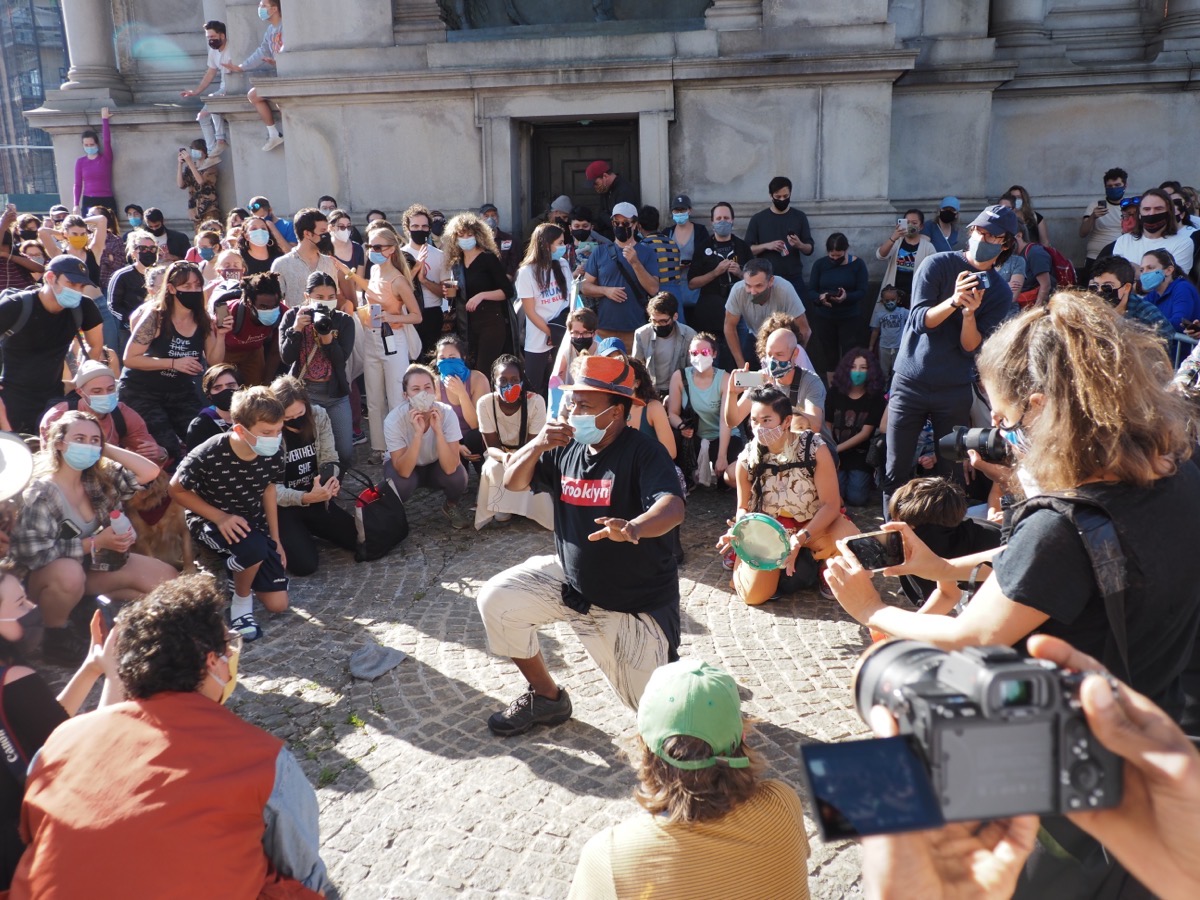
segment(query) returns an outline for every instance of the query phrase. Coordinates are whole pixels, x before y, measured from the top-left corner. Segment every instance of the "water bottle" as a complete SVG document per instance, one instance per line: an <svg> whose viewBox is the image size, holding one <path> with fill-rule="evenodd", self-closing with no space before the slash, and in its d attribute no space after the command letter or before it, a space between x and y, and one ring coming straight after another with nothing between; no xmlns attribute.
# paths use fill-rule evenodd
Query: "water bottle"
<svg viewBox="0 0 1200 900"><path fill-rule="evenodd" d="M93 562L91 567L92 571L116 571L123 567L130 557L130 551L118 551L107 549L103 549L93 553ZM125 535L132 531L132 524L126 515L120 510L111 511L109 527L115 535Z"/></svg>

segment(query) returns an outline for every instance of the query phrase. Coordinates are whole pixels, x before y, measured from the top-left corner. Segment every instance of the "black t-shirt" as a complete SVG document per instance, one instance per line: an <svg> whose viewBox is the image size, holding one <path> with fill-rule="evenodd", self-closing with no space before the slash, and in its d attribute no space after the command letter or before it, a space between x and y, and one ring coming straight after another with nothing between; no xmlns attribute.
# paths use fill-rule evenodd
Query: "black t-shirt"
<svg viewBox="0 0 1200 900"><path fill-rule="evenodd" d="M705 331L719 336L723 333L725 309L730 290L741 278L725 272L702 287L695 307L687 311L688 324L698 331ZM689 279L706 275L712 271L725 259L734 258L743 266L753 257L748 244L736 235L731 235L730 240L722 242L711 236L702 242L698 236L693 258L688 274Z"/></svg>
<svg viewBox="0 0 1200 900"><path fill-rule="evenodd" d="M197 417L192 420L188 427L184 444L188 451L192 450L212 437L224 433L230 429L231 425L220 418L214 407L209 406L203 409Z"/></svg>
<svg viewBox="0 0 1200 900"><path fill-rule="evenodd" d="M809 245L814 243L807 215L794 207L789 207L783 214L777 213L771 208L765 209L753 215L749 221L745 237L746 243L752 246L777 241L787 242L788 232L796 233L802 242ZM803 254L788 243L786 256L772 250L760 254L760 258L768 260L772 265L774 274L785 278L797 287L797 292L803 297L805 293L803 286Z"/></svg>
<svg viewBox="0 0 1200 900"><path fill-rule="evenodd" d="M878 430L885 405L884 396L867 394L857 399L850 398L835 387L829 390L826 401L825 414L826 420L831 423L834 440L839 444L858 434L866 424ZM870 441L865 441L847 450L839 452L840 466L844 468L871 471L872 467L866 465L866 455Z"/></svg>
<svg viewBox="0 0 1200 900"><path fill-rule="evenodd" d="M38 288L9 295L0 302L0 335L18 322L27 295L32 299L30 316L21 330L10 338L3 340L4 364L0 380L9 390L6 400L19 391L47 399L62 395L62 368L65 355L76 333L76 317L72 310L64 309L56 313L49 312L38 297ZM101 315L91 298L84 297L81 303L81 329L86 332L102 324Z"/></svg>
<svg viewBox="0 0 1200 900"><path fill-rule="evenodd" d="M285 435L285 444L281 451L284 456L286 473L284 483L285 487L306 492L312 489L314 477L318 474L318 452L315 438L305 443L297 435Z"/></svg>
<svg viewBox="0 0 1200 900"><path fill-rule="evenodd" d="M556 550L569 584L587 603L611 610L630 613L672 610L677 632L679 595L677 564L671 537L643 538L637 544L608 541L588 542L588 535L598 530L597 517L614 517L629 520L641 515L660 498L668 494L683 497L673 463L660 443L626 426L611 445L596 453L576 441L543 454L538 462L534 483L535 490L551 493L554 504Z"/></svg>
<svg viewBox="0 0 1200 900"><path fill-rule="evenodd" d="M222 512L238 515L265 534L268 530L263 505L263 493L270 484L284 481L285 472L284 454L280 452L268 457L257 456L249 462L236 455L230 443L231 435L227 433L212 437L187 454L176 473L179 483ZM188 526L195 532L202 528L207 520L189 510L185 515Z"/></svg>
<svg viewBox="0 0 1200 900"><path fill-rule="evenodd" d="M1114 521L1126 560L1128 584L1125 603L1132 685L1177 718L1182 709L1179 676L1190 659L1200 619L1200 581L1188 563L1194 550L1194 521L1200 505L1200 469L1186 464L1174 475L1143 489L1124 484L1090 485L1086 489L1107 507ZM1005 596L1051 616L1037 631L1059 636L1119 673L1123 668L1114 642L1109 640L1111 630L1089 557L1073 524L1054 510L1035 510L1017 523L1006 549L996 560L996 575Z"/></svg>
<svg viewBox="0 0 1200 900"><path fill-rule="evenodd" d="M245 270L246 276L270 272L274 260L284 254L276 252L271 252L267 259L258 259L245 251L241 251L240 255L245 265Z"/></svg>

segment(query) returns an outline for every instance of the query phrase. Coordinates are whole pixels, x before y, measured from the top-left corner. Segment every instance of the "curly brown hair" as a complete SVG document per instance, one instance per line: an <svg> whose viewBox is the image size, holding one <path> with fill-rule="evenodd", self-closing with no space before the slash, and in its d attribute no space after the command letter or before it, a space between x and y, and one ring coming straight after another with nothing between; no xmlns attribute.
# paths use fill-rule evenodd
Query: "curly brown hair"
<svg viewBox="0 0 1200 900"><path fill-rule="evenodd" d="M483 252L489 252L495 256L500 257L491 229L483 219L475 213L465 212L457 215L446 224L444 232L445 238L442 249L445 256L445 265L448 272L458 263L463 260L464 251L458 246L457 237L460 232L469 234L475 237L477 244L477 249Z"/></svg>
<svg viewBox="0 0 1200 900"><path fill-rule="evenodd" d="M147 699L163 692L196 692L205 677L207 657L210 652L220 655L225 653L227 628L223 616L224 600L211 575L189 575L168 581L140 599L127 605L120 614L117 642L119 676L127 694L134 699Z"/></svg>
<svg viewBox="0 0 1200 900"><path fill-rule="evenodd" d="M754 794L763 766L761 759L746 743L746 738L753 733L752 724L746 723L742 743L727 755L732 757L743 756L750 760L749 768L732 768L719 760L710 767L693 770L678 769L656 756L639 734L635 750L641 750L638 766L639 783L634 796L640 805L652 814L666 813L669 822L692 823L719 819ZM713 748L706 742L695 737L673 736L663 744L664 752L678 760L707 759L713 755Z"/></svg>
<svg viewBox="0 0 1200 900"><path fill-rule="evenodd" d="M777 330L787 330L792 332L795 336L798 344L803 348L804 344L803 337L794 317L784 312L774 312L766 319L756 335L756 353L760 359L766 359L767 355L766 345L769 337Z"/></svg>

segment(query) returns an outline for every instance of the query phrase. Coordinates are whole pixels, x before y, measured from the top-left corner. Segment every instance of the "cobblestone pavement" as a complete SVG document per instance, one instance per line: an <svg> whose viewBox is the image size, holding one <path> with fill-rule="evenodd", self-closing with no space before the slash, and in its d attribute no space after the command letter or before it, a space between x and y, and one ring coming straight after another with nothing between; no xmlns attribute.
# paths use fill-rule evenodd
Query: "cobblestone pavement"
<svg viewBox="0 0 1200 900"><path fill-rule="evenodd" d="M514 666L489 654L474 599L487 577L534 554L552 552L552 535L524 519L478 532L454 532L431 496L422 490L409 506L412 535L387 558L357 565L350 555L326 547L318 574L293 581L291 611L265 620L266 638L246 648L231 709L287 741L316 789L320 800L323 855L343 898L565 897L581 847L590 835L639 811L631 795L635 780L625 752L635 732L635 716L622 706L574 635L563 625L542 630L542 647L552 671L573 697L574 718L562 726L508 739L494 738L485 719L525 688ZM746 712L760 719L758 745L775 775L802 789L798 746L813 740L830 741L865 734L849 693L850 671L866 640L866 631L814 591L754 609L734 600L712 545L732 507L732 495L704 492L690 498L683 540L688 559L681 570L683 653L725 666L742 686ZM858 896L859 852L855 845L822 846L810 822L810 886L814 897ZM349 655L369 639L403 650L409 659L373 683L353 680L348 673Z"/></svg>

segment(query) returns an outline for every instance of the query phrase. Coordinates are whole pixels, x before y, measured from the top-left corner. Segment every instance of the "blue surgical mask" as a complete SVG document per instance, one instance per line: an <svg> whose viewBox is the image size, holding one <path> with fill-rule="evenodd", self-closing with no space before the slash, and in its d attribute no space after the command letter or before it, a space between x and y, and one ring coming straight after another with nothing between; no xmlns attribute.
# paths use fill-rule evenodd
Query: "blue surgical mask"
<svg viewBox="0 0 1200 900"><path fill-rule="evenodd" d="M455 376L466 383L470 377L470 370L466 363L460 358L450 358L439 360L436 365L439 375L444 381Z"/></svg>
<svg viewBox="0 0 1200 900"><path fill-rule="evenodd" d="M979 232L975 232L970 235L968 246L968 254L975 263L982 264L996 259L1004 249L1002 244L985 242Z"/></svg>
<svg viewBox="0 0 1200 900"><path fill-rule="evenodd" d="M679 213L673 213L672 216L674 222L679 225L685 224L689 220L690 216L687 212L681 212Z"/></svg>
<svg viewBox="0 0 1200 900"><path fill-rule="evenodd" d="M136 217L129 217L128 222L131 228L136 228L140 227L143 223L143 218L134 216Z"/></svg>
<svg viewBox="0 0 1200 900"><path fill-rule="evenodd" d="M280 307L274 307L276 308L265 310L260 309L256 310L256 316L261 325L268 326L272 326L280 319Z"/></svg>
<svg viewBox="0 0 1200 900"><path fill-rule="evenodd" d="M1153 292L1161 285L1164 279L1164 274L1162 270L1154 270L1141 273L1139 280L1142 288L1145 292Z"/></svg>
<svg viewBox="0 0 1200 900"><path fill-rule="evenodd" d="M85 399L88 405L96 414L105 415L110 413L117 407L118 401L118 392L114 391L114 393L89 396Z"/></svg>
<svg viewBox="0 0 1200 900"><path fill-rule="evenodd" d="M211 260L215 254L214 248L208 247L198 247L198 253L201 258L206 261Z"/></svg>
<svg viewBox="0 0 1200 900"><path fill-rule="evenodd" d="M266 246L270 240L270 232L265 229L255 229L247 232L247 238L250 243L256 246Z"/></svg>
<svg viewBox="0 0 1200 900"><path fill-rule="evenodd" d="M604 439L608 427L602 428L596 425L597 415L570 414L568 418L568 424L574 429L573 440L578 443L586 445L595 445Z"/></svg>
<svg viewBox="0 0 1200 900"><path fill-rule="evenodd" d="M733 231L733 222L723 220L712 223L713 232L720 237L729 237Z"/></svg>
<svg viewBox="0 0 1200 900"><path fill-rule="evenodd" d="M1019 427L1012 429L1001 429L1001 433L1005 440L1017 450L1022 455L1026 455L1030 448L1030 443L1024 428Z"/></svg>
<svg viewBox="0 0 1200 900"><path fill-rule="evenodd" d="M1125 187L1106 187L1105 191L1106 199L1110 202L1114 203L1119 201L1123 198L1125 191Z"/></svg>
<svg viewBox="0 0 1200 900"><path fill-rule="evenodd" d="M771 375L776 378L782 377L795 368L795 363L791 360L782 360L771 359L768 363L768 368Z"/></svg>
<svg viewBox="0 0 1200 900"><path fill-rule="evenodd" d="M477 241L474 236L463 238L458 238L457 243L460 249L464 251L469 251L476 248Z"/></svg>
<svg viewBox="0 0 1200 900"><path fill-rule="evenodd" d="M564 245L556 247L552 250L551 258L556 261L561 260L565 255L568 248Z"/></svg>
<svg viewBox="0 0 1200 900"><path fill-rule="evenodd" d="M849 375L851 384L855 386L862 386L866 384L868 376L868 372L860 370L850 371Z"/></svg>
<svg viewBox="0 0 1200 900"><path fill-rule="evenodd" d="M202 151L194 148L190 150L190 155L193 161L199 161L202 159L203 155Z"/></svg>
<svg viewBox="0 0 1200 900"><path fill-rule="evenodd" d="M884 301L883 305L886 311L890 312L895 310L898 304L894 301Z"/></svg>
<svg viewBox="0 0 1200 900"><path fill-rule="evenodd" d="M67 465L77 471L84 471L94 466L101 458L102 450L100 446L72 442L65 445L63 453L63 458Z"/></svg>
<svg viewBox="0 0 1200 900"><path fill-rule="evenodd" d="M278 451L282 442L282 435L270 436L260 436L247 432L254 440L253 449L256 454L263 457L269 457L275 455Z"/></svg>
<svg viewBox="0 0 1200 900"><path fill-rule="evenodd" d="M387 257L383 253L375 251L369 251L369 259L372 264L377 265L382 265L387 261Z"/></svg>
<svg viewBox="0 0 1200 900"><path fill-rule="evenodd" d="M97 146L85 146L84 149L85 154L90 157L94 157L98 155L101 149Z"/></svg>
<svg viewBox="0 0 1200 900"><path fill-rule="evenodd" d="M80 306L84 295L79 291L69 287L64 287L56 296L56 301L63 307L69 309L74 309Z"/></svg>
<svg viewBox="0 0 1200 900"><path fill-rule="evenodd" d="M262 21L268 21L270 17L270 11L265 7L260 6L257 10L258 16Z"/></svg>

